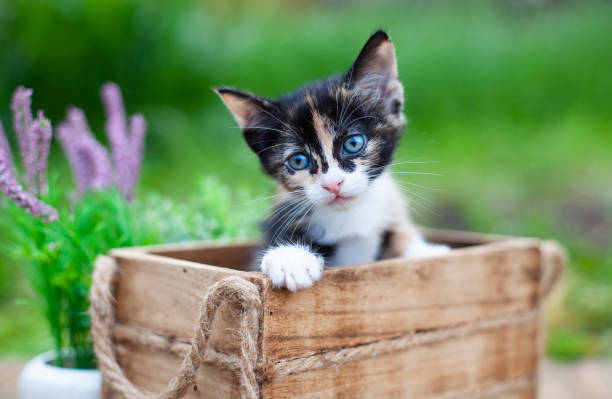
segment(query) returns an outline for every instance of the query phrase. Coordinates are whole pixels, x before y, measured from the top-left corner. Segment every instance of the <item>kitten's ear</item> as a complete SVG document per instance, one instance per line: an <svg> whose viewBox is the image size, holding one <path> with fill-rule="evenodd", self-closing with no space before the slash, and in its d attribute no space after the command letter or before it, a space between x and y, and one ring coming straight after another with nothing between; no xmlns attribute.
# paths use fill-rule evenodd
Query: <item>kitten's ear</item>
<svg viewBox="0 0 612 399"><path fill-rule="evenodd" d="M235 119L242 128L247 128L256 116L265 111L269 112L273 110L274 106L273 102L264 98L253 95L249 93L230 88L214 88L215 91L220 97L228 108L232 113Z"/></svg>
<svg viewBox="0 0 612 399"><path fill-rule="evenodd" d="M388 35L383 30L377 30L368 40L362 49L354 63L345 77L344 81L346 85L363 94L369 97L379 97L384 103L388 110L393 113L400 113L403 105L403 87L398 78L397 63L394 47Z"/></svg>

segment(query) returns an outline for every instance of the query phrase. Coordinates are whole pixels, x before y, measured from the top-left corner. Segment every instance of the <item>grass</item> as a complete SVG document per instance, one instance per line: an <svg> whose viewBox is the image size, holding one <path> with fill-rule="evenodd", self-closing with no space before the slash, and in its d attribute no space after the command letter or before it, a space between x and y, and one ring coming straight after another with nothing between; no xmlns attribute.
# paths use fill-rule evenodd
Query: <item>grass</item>
<svg viewBox="0 0 612 399"><path fill-rule="evenodd" d="M155 190L179 200L190 193L202 174L214 174L230 186L249 186L256 196L270 193L272 189L227 112L209 88L218 85L230 85L273 97L308 81L346 70L368 35L379 26L387 29L393 38L406 91L406 113L411 121L397 154L396 161L440 161L432 164L395 167L399 171L435 172L444 176L415 175L411 182L440 190L416 190L431 203L413 195L418 222L441 227L557 239L570 250L571 260L561 297L550 312L549 354L562 359L612 354L612 195L609 184L612 165L612 25L608 22L612 6L608 1L558 2L547 6L528 6L520 2L392 2L346 6L268 3L257 7L247 4L194 2L166 3L103 1L91 0L86 7L62 8L46 2L16 2L14 13L0 13L0 37L16 38L9 43L0 39L0 54L11 54L0 68L0 100L8 104L8 94L18 82L36 86L37 106L49 111L55 123L63 118L64 104L73 103L86 109L96 132L103 132L96 91L102 81L113 79L123 87L129 110L143 110L150 123L146 162L140 191ZM0 352L29 348L29 336L40 332L26 326L22 330L6 327L0 339ZM12 305L0 312L1 326L17 325L22 321ZM0 294L10 304L18 291L5 286ZM63 46L61 51L47 51L50 43ZM67 171L58 156L54 161L60 171ZM105 27L110 19L121 23Z"/></svg>

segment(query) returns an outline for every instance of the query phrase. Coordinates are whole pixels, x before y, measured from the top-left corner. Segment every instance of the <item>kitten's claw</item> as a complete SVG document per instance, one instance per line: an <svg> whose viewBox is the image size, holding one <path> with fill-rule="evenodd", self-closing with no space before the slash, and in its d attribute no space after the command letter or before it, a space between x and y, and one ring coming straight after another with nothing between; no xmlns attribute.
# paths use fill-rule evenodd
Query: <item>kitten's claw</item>
<svg viewBox="0 0 612 399"><path fill-rule="evenodd" d="M404 252L404 257L413 258L422 258L427 257L440 256L446 254L452 249L446 245L440 244L435 244L429 243L421 239L417 239L408 246Z"/></svg>
<svg viewBox="0 0 612 399"><path fill-rule="evenodd" d="M268 250L263 257L261 264L261 269L271 280L274 287L279 288L285 287L293 293L299 289L308 288L321 278L324 263L322 257L309 251L307 247L296 245L281 246Z"/></svg>

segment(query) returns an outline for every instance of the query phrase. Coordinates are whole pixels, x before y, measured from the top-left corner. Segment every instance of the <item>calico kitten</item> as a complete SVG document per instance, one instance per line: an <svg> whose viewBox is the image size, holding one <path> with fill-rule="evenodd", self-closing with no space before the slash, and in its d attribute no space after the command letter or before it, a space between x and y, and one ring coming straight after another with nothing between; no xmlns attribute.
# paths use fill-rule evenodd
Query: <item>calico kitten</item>
<svg viewBox="0 0 612 399"><path fill-rule="evenodd" d="M403 87L398 78L395 50L388 35L381 30L371 36L346 74L315 82L277 100L272 100L229 88L215 89L241 126L247 143L259 158L264 169L278 184L275 208L265 224L265 246L260 267L269 277L275 287L285 287L292 291L309 287L320 278L324 266L335 266L370 262L376 259L403 256L417 257L443 254L450 249L445 246L426 243L408 217L402 193L387 170L405 123L403 112Z"/></svg>

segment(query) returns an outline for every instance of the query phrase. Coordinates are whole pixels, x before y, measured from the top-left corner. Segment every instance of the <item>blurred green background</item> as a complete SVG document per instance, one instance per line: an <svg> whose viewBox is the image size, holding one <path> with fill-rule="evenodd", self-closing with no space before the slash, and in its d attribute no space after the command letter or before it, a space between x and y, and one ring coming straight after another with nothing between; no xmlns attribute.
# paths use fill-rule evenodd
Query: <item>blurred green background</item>
<svg viewBox="0 0 612 399"><path fill-rule="evenodd" d="M438 227L557 239L569 249L572 262L549 313L548 354L560 359L612 355L612 3L608 1L391 1L369 2L329 1L240 1L17 0L0 2L0 117L10 131L9 99L18 84L35 88L34 109L43 108L56 126L63 118L68 103L84 108L96 133L104 141L102 108L97 90L109 79L121 85L129 112L143 111L150 124L140 193L154 190L177 201L189 194L202 175L213 174L232 187L248 187L258 195L271 194L273 187L260 171L255 156L249 152L233 120L210 88L217 85L230 85L273 97L309 81L347 70L366 39L377 27L387 29L395 44L406 95L406 113L410 122L395 161L440 161L436 163L398 166L396 170L438 173L443 176L415 175L413 195L416 221ZM27 306L28 290L20 265L8 264L0 255L0 355L28 356L49 348L49 339L40 318ZM71 175L59 147L52 150L52 166L60 175L60 184L71 185Z"/></svg>

